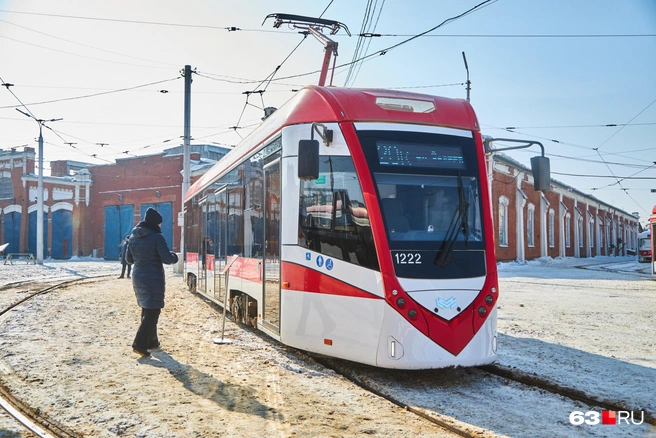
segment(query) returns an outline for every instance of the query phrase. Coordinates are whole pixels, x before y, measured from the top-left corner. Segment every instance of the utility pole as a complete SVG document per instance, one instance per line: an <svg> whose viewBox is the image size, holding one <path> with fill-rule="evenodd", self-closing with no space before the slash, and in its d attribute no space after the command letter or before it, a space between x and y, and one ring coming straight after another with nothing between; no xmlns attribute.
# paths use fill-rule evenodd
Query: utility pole
<svg viewBox="0 0 656 438"><path fill-rule="evenodd" d="M181 211L184 215L184 200L190 186L190 137L191 97L192 70L190 65L185 65L183 75L185 80L184 109L184 126L183 149L183 173L182 192ZM185 237L184 226L181 227L180 250L184 260L185 256Z"/></svg>
<svg viewBox="0 0 656 438"><path fill-rule="evenodd" d="M39 125L38 152L38 171L37 204L37 218L36 231L37 235L36 260L36 264L43 265L44 241L43 236L44 232L43 227L44 191L43 182L43 145L42 128L45 122L53 122L63 120L60 118L47 120L37 119L32 115L24 112L17 108L16 110L36 121Z"/></svg>

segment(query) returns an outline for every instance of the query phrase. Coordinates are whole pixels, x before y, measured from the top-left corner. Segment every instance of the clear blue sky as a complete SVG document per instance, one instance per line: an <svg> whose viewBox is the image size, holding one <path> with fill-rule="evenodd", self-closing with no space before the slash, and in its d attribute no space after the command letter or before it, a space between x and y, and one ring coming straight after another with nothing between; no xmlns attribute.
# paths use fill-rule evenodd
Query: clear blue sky
<svg viewBox="0 0 656 438"><path fill-rule="evenodd" d="M154 0L127 1L71 0L65 2L0 0L0 77L39 119L63 118L46 129L44 161L71 159L101 164L122 157L157 152L180 143L183 132L183 82L179 72L186 63L197 69L192 88L192 135L195 143L235 144L259 122L262 105L280 107L298 88L318 81L318 74L288 78L255 88L282 63L274 79L317 71L324 55L321 45L310 36L287 58L303 37L290 28L273 29L271 19L261 25L266 15L277 12L320 17L344 22L354 35L350 38L341 32L333 38L339 43L338 65L352 62L368 3L364 0L305 1L297 0L188 1ZM629 212L639 212L643 223L656 203L656 128L656 0L497 0L424 36L366 60L350 73L349 87L406 87L410 91L464 98L466 74L461 53L466 52L472 84L471 99L485 135L542 140L551 159L552 177ZM371 2L371 18L364 30L386 36L362 40L363 54L370 54L420 34L484 1L419 1L381 0ZM4 87L0 89L0 148L36 146L37 124L10 107L19 103ZM507 153L525 165L538 150ZM336 73L334 85L344 86L349 70L346 66ZM247 106L244 91L267 89L263 95L252 95ZM119 92L114 91L169 80L161 83ZM68 100L75 97L109 92L99 96ZM618 180L613 177L654 178Z"/></svg>

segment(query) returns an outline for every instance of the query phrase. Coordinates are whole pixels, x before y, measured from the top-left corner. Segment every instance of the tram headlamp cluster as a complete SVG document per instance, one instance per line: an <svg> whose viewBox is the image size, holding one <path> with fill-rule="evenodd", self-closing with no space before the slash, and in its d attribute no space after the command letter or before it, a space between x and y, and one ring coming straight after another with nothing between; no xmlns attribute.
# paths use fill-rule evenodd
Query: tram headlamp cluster
<svg viewBox="0 0 656 438"><path fill-rule="evenodd" d="M397 297L396 303L398 307L403 307L405 304L405 299L401 297L399 297L398 299Z"/></svg>
<svg viewBox="0 0 656 438"><path fill-rule="evenodd" d="M480 306L478 309L478 312L480 316L485 316L487 312L487 310L484 306Z"/></svg>
<svg viewBox="0 0 656 438"><path fill-rule="evenodd" d="M414 309L412 309L408 311L408 316L412 319L416 318L417 314L417 311Z"/></svg>
<svg viewBox="0 0 656 438"><path fill-rule="evenodd" d="M485 300L486 304L490 305L492 304L494 299L493 298L491 295L487 295L485 298Z"/></svg>

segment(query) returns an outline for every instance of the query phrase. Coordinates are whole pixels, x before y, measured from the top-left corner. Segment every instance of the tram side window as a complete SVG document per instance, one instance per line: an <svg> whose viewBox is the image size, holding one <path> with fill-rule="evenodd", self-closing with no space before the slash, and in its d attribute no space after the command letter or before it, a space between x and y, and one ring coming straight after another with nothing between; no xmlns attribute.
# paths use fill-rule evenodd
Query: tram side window
<svg viewBox="0 0 656 438"><path fill-rule="evenodd" d="M244 205L244 201L243 197L244 189L242 181L243 169L243 165L228 174L226 182L228 184L227 195L227 254L232 255L239 254L243 255L244 235L243 231Z"/></svg>
<svg viewBox="0 0 656 438"><path fill-rule="evenodd" d="M193 201L187 202L185 208L186 221L187 227L185 231L185 243L186 251L192 253L199 253L200 229L200 216L201 212L196 203L198 201L194 199Z"/></svg>
<svg viewBox="0 0 656 438"><path fill-rule="evenodd" d="M245 183L246 208L244 212L244 219L245 223L244 228L244 257L262 258L263 248L263 213L262 209L263 205L263 172L262 161L260 157L256 156L250 159L246 164Z"/></svg>
<svg viewBox="0 0 656 438"><path fill-rule="evenodd" d="M337 156L321 156L319 178L313 181L300 181L299 238L299 245L330 257L372 269L379 270L368 213L360 185L351 157Z"/></svg>

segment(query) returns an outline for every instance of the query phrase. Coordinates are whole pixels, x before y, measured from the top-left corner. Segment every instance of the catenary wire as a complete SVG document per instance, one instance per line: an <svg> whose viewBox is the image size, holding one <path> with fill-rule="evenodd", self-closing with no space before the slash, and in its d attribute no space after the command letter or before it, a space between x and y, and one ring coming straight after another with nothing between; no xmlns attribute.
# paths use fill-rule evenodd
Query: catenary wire
<svg viewBox="0 0 656 438"><path fill-rule="evenodd" d="M27 105L38 105L54 103L58 102L76 100L100 96L133 90L159 84L177 80L182 78L179 77L158 81L131 87L102 92L85 95L52 100L39 102L33 102L26 104L21 103L21 105L13 105L0 107L0 109L16 108Z"/></svg>
<svg viewBox="0 0 656 438"><path fill-rule="evenodd" d="M8 24L14 26L42 35L55 39L99 51L142 61L146 61L150 62L164 65L177 67L177 64L167 63L143 58L124 54L100 48L82 43L78 41L71 40L50 34L24 26L2 19L0 21Z"/></svg>

